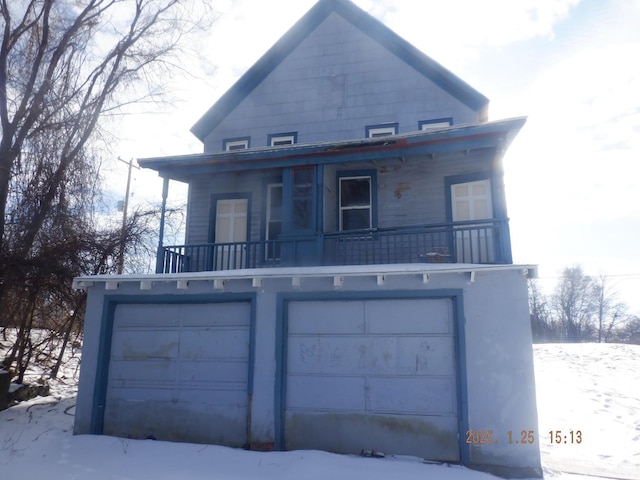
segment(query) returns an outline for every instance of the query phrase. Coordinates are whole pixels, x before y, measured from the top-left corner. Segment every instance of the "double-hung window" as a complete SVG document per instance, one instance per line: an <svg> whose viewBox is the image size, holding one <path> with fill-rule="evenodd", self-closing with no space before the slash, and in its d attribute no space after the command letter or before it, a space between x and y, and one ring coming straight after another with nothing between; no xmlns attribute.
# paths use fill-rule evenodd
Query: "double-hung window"
<svg viewBox="0 0 640 480"><path fill-rule="evenodd" d="M376 224L374 206L375 208L375 172L369 173L364 173L341 172L338 177L339 205L339 231L374 228Z"/></svg>

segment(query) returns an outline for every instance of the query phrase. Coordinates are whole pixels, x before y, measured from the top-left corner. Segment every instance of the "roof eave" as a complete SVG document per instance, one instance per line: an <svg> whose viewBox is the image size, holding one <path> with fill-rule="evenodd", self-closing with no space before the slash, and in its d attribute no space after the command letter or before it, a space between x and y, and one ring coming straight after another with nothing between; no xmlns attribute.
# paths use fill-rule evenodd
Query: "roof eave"
<svg viewBox="0 0 640 480"><path fill-rule="evenodd" d="M499 146L503 152L526 122L526 116L475 125L456 126L433 131L397 135L381 138L307 144L296 144L291 146L265 147L236 151L138 159L139 166L158 171L160 176L186 182L191 176L208 172L216 173L317 164L344 163L378 160L386 158L416 156Z"/></svg>

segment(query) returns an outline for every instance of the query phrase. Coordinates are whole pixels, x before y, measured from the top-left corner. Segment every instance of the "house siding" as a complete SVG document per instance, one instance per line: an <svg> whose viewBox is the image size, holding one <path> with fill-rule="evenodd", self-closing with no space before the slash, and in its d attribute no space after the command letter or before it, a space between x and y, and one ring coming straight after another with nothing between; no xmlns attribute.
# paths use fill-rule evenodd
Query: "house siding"
<svg viewBox="0 0 640 480"><path fill-rule="evenodd" d="M435 158L421 156L408 158L404 160L396 159L383 162L376 166L378 195L378 228L387 228L448 222L445 189L445 177L491 171L494 152L487 150L460 154L436 155ZM371 164L360 164L347 167L340 167L335 171L344 171L371 168Z"/></svg>
<svg viewBox="0 0 640 480"><path fill-rule="evenodd" d="M463 153L435 155L435 157L411 157L404 160L396 159L380 161L377 165L370 163L358 163L347 165L325 165L323 173L323 227L325 233L337 231L337 193L336 176L338 172L373 170L377 172L378 197L377 202L378 228L385 228L442 223L447 222L446 189L446 177L458 175L491 172L495 153L492 148ZM190 184L187 226L187 245L211 242L212 195L249 194L251 200L249 241L261 240L266 206L264 188L267 180L281 174L275 171L259 171L240 174L221 174L193 179ZM497 205L504 205L501 178L493 179L501 184L494 186L498 198ZM497 207L496 214L503 213Z"/></svg>
<svg viewBox="0 0 640 480"><path fill-rule="evenodd" d="M298 132L298 143L345 140L365 137L365 126L386 123L399 123L399 134L418 130L418 121L452 116L454 124L477 123L481 115L458 100L336 13L332 13L241 102L205 139L204 152L221 151L224 138L251 136L251 147L267 146L269 134L293 131Z"/></svg>

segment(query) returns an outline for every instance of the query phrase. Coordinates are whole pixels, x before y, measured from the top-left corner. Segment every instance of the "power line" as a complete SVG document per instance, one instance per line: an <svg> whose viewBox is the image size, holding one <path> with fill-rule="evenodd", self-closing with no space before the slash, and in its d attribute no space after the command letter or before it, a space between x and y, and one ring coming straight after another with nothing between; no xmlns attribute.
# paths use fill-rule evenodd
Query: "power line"
<svg viewBox="0 0 640 480"><path fill-rule="evenodd" d="M602 276L606 278L625 278L636 277L640 278L640 273L630 273L626 274L603 274ZM546 276L542 277L542 276L537 277L537 279L548 280L561 279L565 276L559 275L557 276ZM584 278L588 278L595 279L600 277L600 275L583 275Z"/></svg>

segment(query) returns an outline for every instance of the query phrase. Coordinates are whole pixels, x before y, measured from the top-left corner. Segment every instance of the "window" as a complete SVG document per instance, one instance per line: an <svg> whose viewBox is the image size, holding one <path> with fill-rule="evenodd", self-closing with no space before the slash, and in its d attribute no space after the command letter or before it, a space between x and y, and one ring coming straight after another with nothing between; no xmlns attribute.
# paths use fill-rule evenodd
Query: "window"
<svg viewBox="0 0 640 480"><path fill-rule="evenodd" d="M193 262L208 262L217 270L246 268L247 255L244 246L249 236L250 202L250 194L211 195L211 201L211 223L210 237L213 243L217 244L215 248L209 250L207 255L191 257Z"/></svg>
<svg viewBox="0 0 640 480"><path fill-rule="evenodd" d="M444 118L432 119L419 122L419 130L433 130L437 129L446 128L452 125L452 118Z"/></svg>
<svg viewBox="0 0 640 480"><path fill-rule="evenodd" d="M397 134L398 128L398 123L391 123L393 124L370 125L365 128L367 138L383 137Z"/></svg>
<svg viewBox="0 0 640 480"><path fill-rule="evenodd" d="M361 229L369 229L375 226L374 208L375 202L375 171L370 174L357 174L354 172L343 172L339 174L338 182L339 196L339 228L341 231Z"/></svg>
<svg viewBox="0 0 640 480"><path fill-rule="evenodd" d="M231 151L247 149L249 148L250 137L243 137L241 138L225 139L223 142L223 147L224 151Z"/></svg>
<svg viewBox="0 0 640 480"><path fill-rule="evenodd" d="M268 136L268 144L273 147L274 146L291 145L297 143L297 132L291 132L289 133L272 134Z"/></svg>

